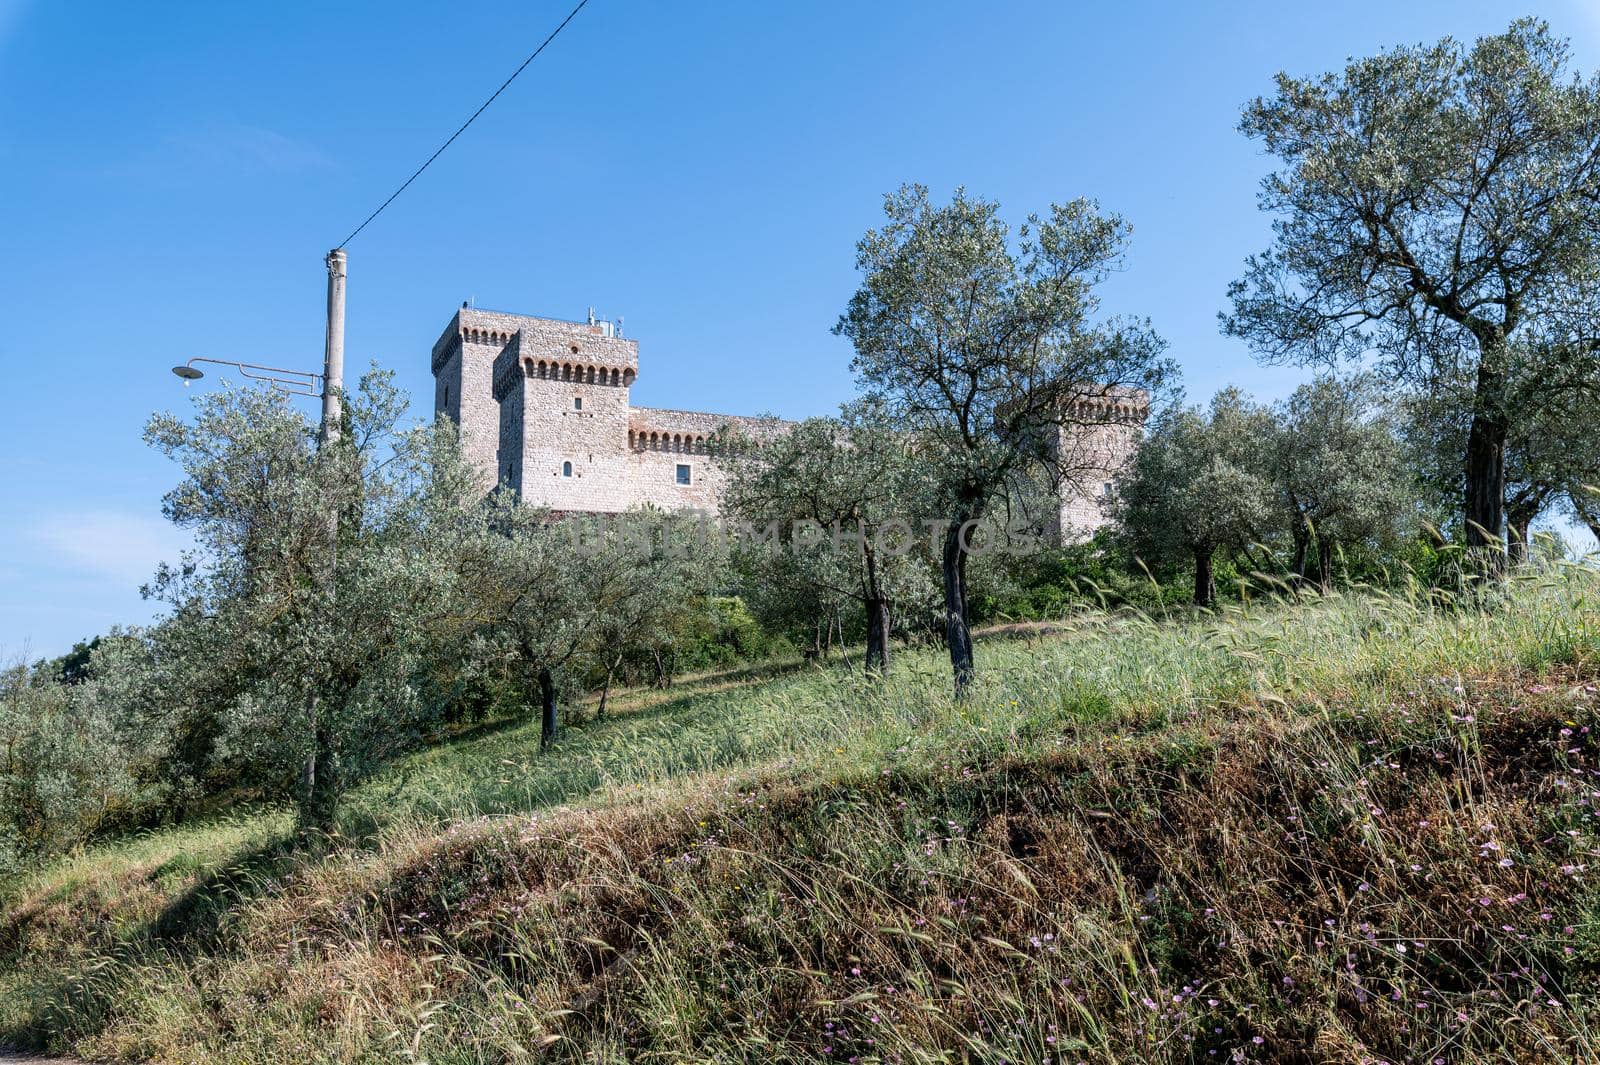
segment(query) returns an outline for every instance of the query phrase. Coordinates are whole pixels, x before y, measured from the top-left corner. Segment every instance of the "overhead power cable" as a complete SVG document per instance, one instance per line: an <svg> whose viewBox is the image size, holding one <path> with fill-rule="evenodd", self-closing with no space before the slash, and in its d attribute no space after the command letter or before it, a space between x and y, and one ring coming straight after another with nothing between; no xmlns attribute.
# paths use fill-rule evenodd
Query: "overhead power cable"
<svg viewBox="0 0 1600 1065"><path fill-rule="evenodd" d="M392 194L336 247L343 248L394 201L408 187L465 131L546 48L587 4L590 0L581 0L562 21L480 107Z"/></svg>

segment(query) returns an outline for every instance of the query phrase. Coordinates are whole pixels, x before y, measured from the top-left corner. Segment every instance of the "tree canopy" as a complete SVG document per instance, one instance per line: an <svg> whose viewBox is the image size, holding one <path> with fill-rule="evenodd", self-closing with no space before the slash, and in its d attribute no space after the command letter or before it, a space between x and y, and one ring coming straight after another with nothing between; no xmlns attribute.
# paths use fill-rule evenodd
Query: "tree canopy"
<svg viewBox="0 0 1600 1065"><path fill-rule="evenodd" d="M1153 418L1146 440L1117 482L1117 516L1136 553L1153 562L1189 557L1195 568L1194 602L1209 607L1217 597L1212 562L1219 548L1239 552L1261 538L1273 519L1274 499L1269 458L1273 430L1269 412L1232 388L1219 391L1207 410L1172 406Z"/></svg>
<svg viewBox="0 0 1600 1065"><path fill-rule="evenodd" d="M1082 199L1051 206L1046 215L1031 215L1013 236L996 203L969 196L959 188L947 204L935 204L924 186L908 184L885 198L885 224L868 232L857 245L857 266L865 277L834 330L855 344L854 367L864 399L915 439L932 472L936 513L945 521L941 562L946 635L957 692L965 692L975 669L967 608L965 532L1001 498L1032 477L1072 485L1095 461L1082 436L1061 429L1106 424L1114 419L1105 401L1133 390L1152 391L1165 385L1173 369L1161 356L1164 345L1145 321L1099 320L1095 288L1120 261L1131 229L1123 220Z"/></svg>
<svg viewBox="0 0 1600 1065"><path fill-rule="evenodd" d="M1462 444L1461 513L1469 545L1496 544L1504 531L1507 445L1519 425L1550 406L1597 403L1592 366L1599 334L1595 297L1600 265L1600 82L1569 71L1569 48L1541 22L1527 19L1469 46L1450 38L1354 60L1342 71L1304 80L1280 73L1275 94L1247 104L1240 128L1282 164L1262 182L1260 207L1273 215L1274 242L1230 289L1233 310L1223 315L1224 331L1247 340L1263 358L1325 364L1365 359L1386 378L1426 393L1457 394L1467 431ZM1560 356L1559 364L1544 364L1545 387L1532 397L1515 385L1534 376L1525 360L1533 351Z"/></svg>

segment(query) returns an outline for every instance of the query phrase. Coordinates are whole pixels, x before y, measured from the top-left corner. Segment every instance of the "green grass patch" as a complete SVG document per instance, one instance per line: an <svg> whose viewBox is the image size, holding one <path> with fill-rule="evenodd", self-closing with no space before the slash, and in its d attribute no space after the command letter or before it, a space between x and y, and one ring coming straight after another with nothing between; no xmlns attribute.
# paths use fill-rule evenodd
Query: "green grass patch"
<svg viewBox="0 0 1600 1065"><path fill-rule="evenodd" d="M57 863L15 888L0 924L0 1039L97 1055L168 1061L641 1061L838 1061L1579 1060L1597 1053L1590 852L1598 845L1588 786L1600 629L1600 576L1577 569L1544 573L1477 607L1381 594L1241 605L1218 614L1161 622L1133 615L1085 616L1053 635L983 643L975 697L955 704L940 655L908 651L881 685L843 668L703 677L673 690L624 692L606 720L578 720L552 750L539 751L537 724L491 726L410 759L360 789L346 806L346 835L311 853L287 849L288 815L268 811L114 841Z"/></svg>

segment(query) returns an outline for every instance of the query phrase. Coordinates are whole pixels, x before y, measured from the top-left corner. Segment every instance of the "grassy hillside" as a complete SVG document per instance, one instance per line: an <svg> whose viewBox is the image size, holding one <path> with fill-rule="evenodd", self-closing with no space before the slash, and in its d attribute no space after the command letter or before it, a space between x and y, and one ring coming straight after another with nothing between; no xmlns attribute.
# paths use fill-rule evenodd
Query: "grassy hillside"
<svg viewBox="0 0 1600 1065"><path fill-rule="evenodd" d="M612 719L572 729L552 752L538 752L537 727L489 729L418 757L364 788L348 806L345 834L311 855L286 848L287 816L268 811L116 842L58 864L14 889L0 921L0 1040L103 1057L168 1061L979 1061L1574 1061L1600 1057L1600 895L1593 887L1600 576L1576 570L1524 581L1484 610L1385 595L1257 606L1202 620L1086 619L1064 634L985 645L977 697L955 706L938 656L906 655L881 689L846 671L710 678L681 691L629 694Z"/></svg>

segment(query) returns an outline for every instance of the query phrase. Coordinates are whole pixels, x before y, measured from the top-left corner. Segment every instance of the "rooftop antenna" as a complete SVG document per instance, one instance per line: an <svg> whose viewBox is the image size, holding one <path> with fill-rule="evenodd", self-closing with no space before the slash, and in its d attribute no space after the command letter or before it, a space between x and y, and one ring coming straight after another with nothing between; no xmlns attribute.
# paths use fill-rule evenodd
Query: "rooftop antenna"
<svg viewBox="0 0 1600 1065"><path fill-rule="evenodd" d="M588 308L587 323L591 326L596 324L595 308L592 305Z"/></svg>
<svg viewBox="0 0 1600 1065"><path fill-rule="evenodd" d="M619 315L616 321L616 334L619 339L623 336L623 317Z"/></svg>

